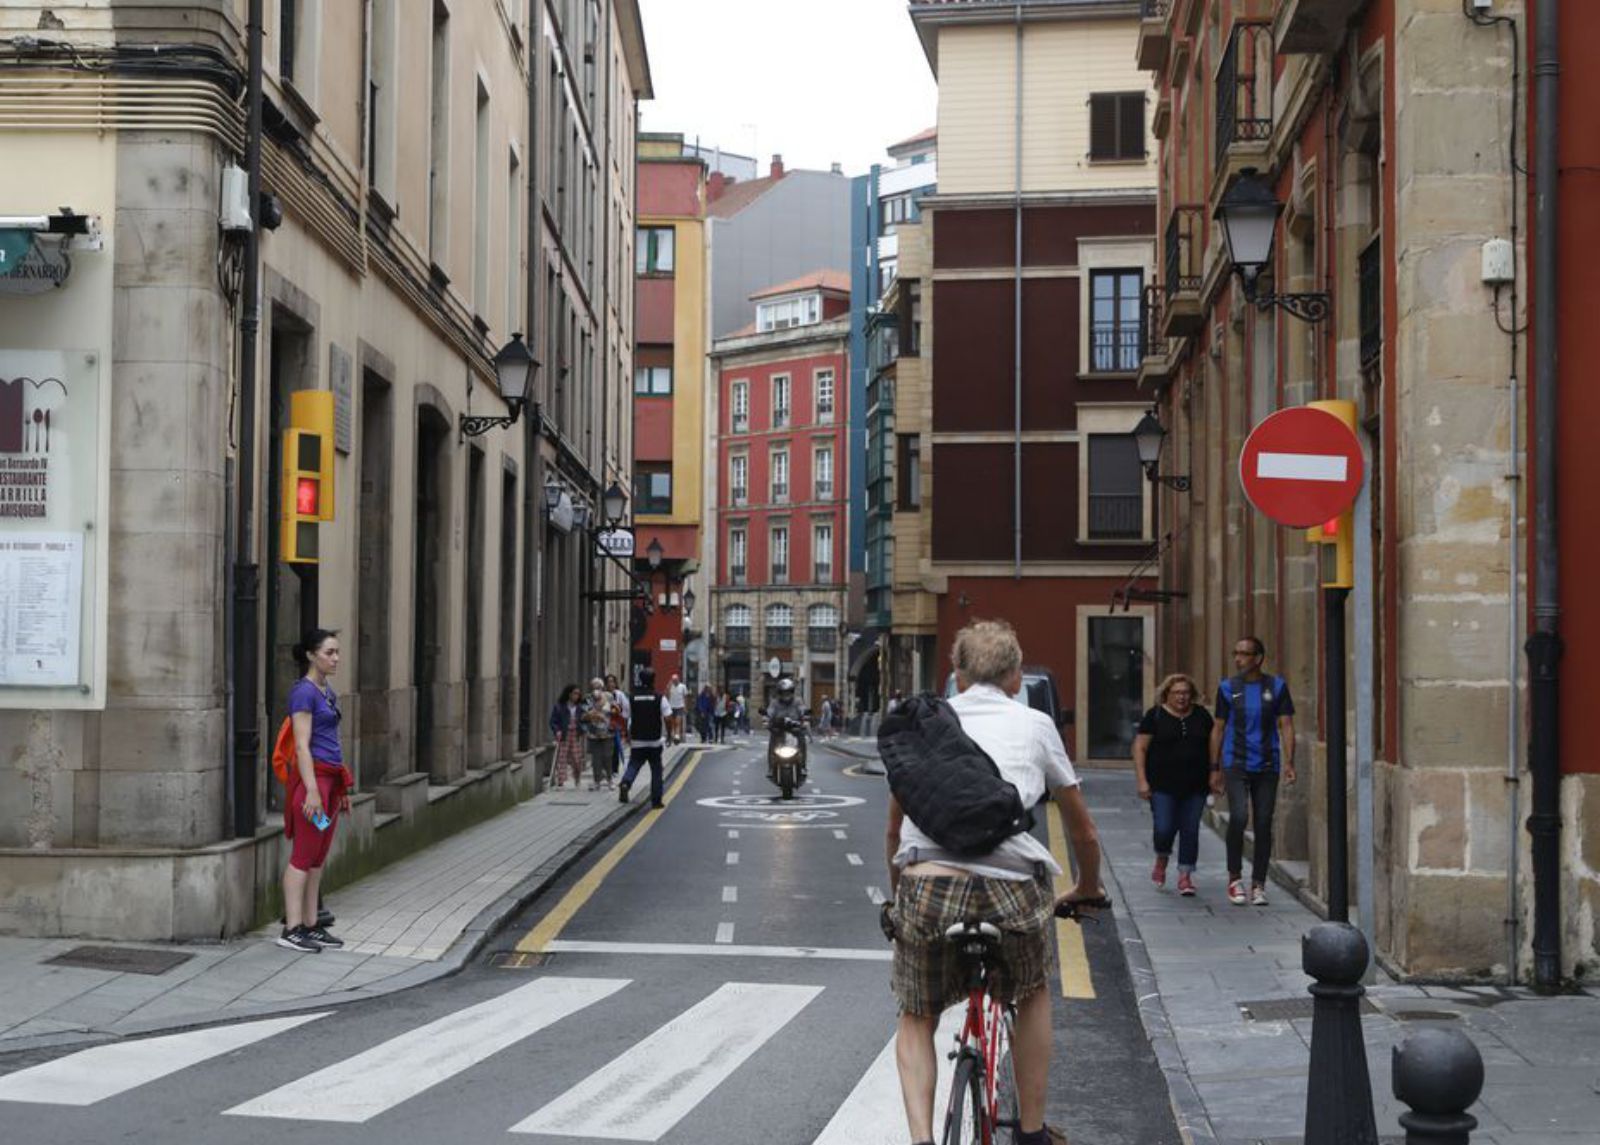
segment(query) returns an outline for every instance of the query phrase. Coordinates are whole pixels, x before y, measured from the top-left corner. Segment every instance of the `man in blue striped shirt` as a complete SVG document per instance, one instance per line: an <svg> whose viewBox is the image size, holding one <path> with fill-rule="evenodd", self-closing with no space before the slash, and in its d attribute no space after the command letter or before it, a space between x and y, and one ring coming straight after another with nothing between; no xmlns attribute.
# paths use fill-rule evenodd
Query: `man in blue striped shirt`
<svg viewBox="0 0 1600 1145"><path fill-rule="evenodd" d="M1295 783L1293 702L1285 679L1261 672L1266 648L1258 637L1246 636L1236 642L1233 652L1236 673L1219 687L1210 744L1213 793L1221 794L1225 785L1230 808L1226 844L1229 877L1228 898L1234 905L1268 905L1265 888L1272 845L1272 825L1280 777L1291 786ZM1247 898L1242 876L1242 855L1247 814L1253 822L1255 836L1251 889Z"/></svg>

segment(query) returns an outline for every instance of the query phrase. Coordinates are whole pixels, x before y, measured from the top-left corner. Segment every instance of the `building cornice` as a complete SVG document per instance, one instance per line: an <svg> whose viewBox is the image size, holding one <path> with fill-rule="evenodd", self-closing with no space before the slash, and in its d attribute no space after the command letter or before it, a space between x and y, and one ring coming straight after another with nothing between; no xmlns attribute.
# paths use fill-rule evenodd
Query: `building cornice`
<svg viewBox="0 0 1600 1145"><path fill-rule="evenodd" d="M633 80L632 87L637 99L654 100L653 83L645 37L638 0L617 0L616 11L623 43L624 54Z"/></svg>
<svg viewBox="0 0 1600 1145"><path fill-rule="evenodd" d="M850 318L843 317L812 325L775 331L729 336L715 341L709 356L713 358L731 358L746 354L766 353L778 349L792 349L814 343L842 342L847 346L850 333Z"/></svg>
<svg viewBox="0 0 1600 1145"><path fill-rule="evenodd" d="M1023 207L1092 206L1154 206L1158 200L1156 186L1145 188L1121 188L1102 190L1027 192L1021 198ZM1007 208L1015 206L1018 197L1011 191L997 191L990 193L947 194L937 193L920 199L922 210L965 210Z"/></svg>

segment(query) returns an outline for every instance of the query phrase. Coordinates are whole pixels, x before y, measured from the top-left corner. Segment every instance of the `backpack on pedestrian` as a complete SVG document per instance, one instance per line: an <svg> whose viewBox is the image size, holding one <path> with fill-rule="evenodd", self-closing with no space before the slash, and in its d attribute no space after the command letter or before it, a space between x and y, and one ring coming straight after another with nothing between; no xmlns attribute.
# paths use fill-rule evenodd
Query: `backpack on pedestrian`
<svg viewBox="0 0 1600 1145"><path fill-rule="evenodd" d="M991 852L1006 839L1033 828L1033 812L1024 806L1016 787L1004 779L993 759L964 732L954 708L944 699L928 694L904 699L893 713L886 716L878 734L879 750L893 795L906 815L939 847L959 856L979 856Z"/></svg>

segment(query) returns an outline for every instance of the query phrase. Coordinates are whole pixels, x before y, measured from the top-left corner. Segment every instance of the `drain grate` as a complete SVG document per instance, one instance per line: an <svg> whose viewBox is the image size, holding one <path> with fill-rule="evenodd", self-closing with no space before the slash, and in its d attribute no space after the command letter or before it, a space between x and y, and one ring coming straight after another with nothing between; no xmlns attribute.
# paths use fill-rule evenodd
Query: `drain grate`
<svg viewBox="0 0 1600 1145"><path fill-rule="evenodd" d="M1242 1014L1248 1021L1285 1021L1311 1019L1314 1015L1314 998L1272 999L1236 1002ZM1367 997L1361 1000L1361 1014L1381 1013Z"/></svg>
<svg viewBox="0 0 1600 1145"><path fill-rule="evenodd" d="M1461 1017L1458 1013L1432 1010L1400 1010L1391 1008L1387 1012L1394 1019L1400 1021L1459 1021Z"/></svg>
<svg viewBox="0 0 1600 1145"><path fill-rule="evenodd" d="M159 950L98 946L81 946L45 960L46 964L124 973L158 976L193 958L190 954Z"/></svg>
<svg viewBox="0 0 1600 1145"><path fill-rule="evenodd" d="M553 956L546 953L533 953L512 950L496 952L489 961L492 967L504 969L531 969L546 966Z"/></svg>

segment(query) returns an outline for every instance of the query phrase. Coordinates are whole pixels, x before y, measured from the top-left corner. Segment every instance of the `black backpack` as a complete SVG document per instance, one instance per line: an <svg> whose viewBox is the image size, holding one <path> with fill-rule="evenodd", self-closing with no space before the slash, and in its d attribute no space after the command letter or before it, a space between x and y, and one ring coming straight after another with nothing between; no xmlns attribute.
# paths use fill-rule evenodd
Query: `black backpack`
<svg viewBox="0 0 1600 1145"><path fill-rule="evenodd" d="M910 820L944 850L970 858L989 853L1008 837L1030 830L1034 823L1032 811L1024 806L1015 786L1003 779L995 762L962 730L958 716L948 702L931 694L909 698L883 720L877 740L892 794Z"/></svg>

